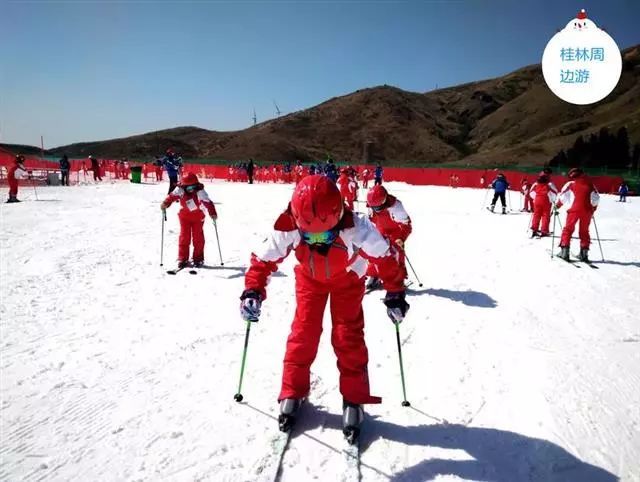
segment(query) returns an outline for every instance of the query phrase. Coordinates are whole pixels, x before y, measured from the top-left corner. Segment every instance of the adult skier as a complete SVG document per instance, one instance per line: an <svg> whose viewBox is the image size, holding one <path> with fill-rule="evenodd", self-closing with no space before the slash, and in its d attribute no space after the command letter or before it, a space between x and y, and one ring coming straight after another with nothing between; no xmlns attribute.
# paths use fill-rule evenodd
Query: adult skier
<svg viewBox="0 0 640 482"><path fill-rule="evenodd" d="M26 178L28 175L28 171L24 168L25 156L16 154L13 167L12 165L8 170L7 177L9 188L8 199L5 203L13 203L20 202L17 197L19 184L17 180Z"/></svg>
<svg viewBox="0 0 640 482"><path fill-rule="evenodd" d="M384 238L388 240L392 245L396 246L399 253L399 260L404 280L407 276L405 261L404 245L412 230L411 220L400 200L389 194L384 186L380 185L375 185L367 192L367 206L370 210L369 218ZM377 268L374 264L370 264L367 271L369 278L366 287L368 291L381 288L380 277Z"/></svg>
<svg viewBox="0 0 640 482"><path fill-rule="evenodd" d="M245 278L245 289L241 295L240 313L245 321L258 322L261 304L267 298L266 287L271 275L290 252L294 251L299 264L295 268L296 310L287 343L283 369L282 385L278 399L281 413L279 419L280 430L286 431L290 429L301 401L308 396L310 388L310 368L315 358L321 333L324 308L329 299L332 319L332 344L338 360L337 366L340 373L339 388L342 395L345 415L357 415L357 425L362 421L362 404L380 403L382 398L371 395L367 370L368 354L364 338L364 319L362 303L364 292L364 277L368 261L376 265L387 291L384 302L389 316L396 324L402 321L409 307L405 299L402 272L393 249L368 220L345 207L337 186L325 176L313 175L304 178L295 188L289 206L276 220L273 232L253 254Z"/></svg>
<svg viewBox="0 0 640 482"><path fill-rule="evenodd" d="M563 187L556 201L554 214L557 214L557 209L564 205L568 206L566 222L561 236L560 245L561 250L558 256L566 261L570 260L570 242L576 225L579 221L579 229L580 247L579 260L588 262L588 252L590 244L590 238L589 229L592 217L599 203L599 195L591 181L580 168L573 168L568 172L569 181Z"/></svg>
<svg viewBox="0 0 640 482"><path fill-rule="evenodd" d="M358 185L354 178L350 177L348 169L343 169L337 182L340 192L348 208L353 211L354 209L354 203L357 198Z"/></svg>
<svg viewBox="0 0 640 482"><path fill-rule="evenodd" d="M65 153L59 161L60 168L61 172L61 184L64 186L69 186L69 180L70 162L67 155Z"/></svg>
<svg viewBox="0 0 640 482"><path fill-rule="evenodd" d="M169 178L169 187L168 194L171 194L178 185L178 175L182 166L182 162L181 160L172 149L167 149L166 153L162 160L163 165L166 171Z"/></svg>
<svg viewBox="0 0 640 482"><path fill-rule="evenodd" d="M619 202L626 202L626 198L628 194L629 190L627 183L623 180L618 190L619 198Z"/></svg>
<svg viewBox="0 0 640 482"><path fill-rule="evenodd" d="M88 158L91 164L90 169L92 172L94 181L102 181L102 178L100 174L100 168L98 160L91 155Z"/></svg>
<svg viewBox="0 0 640 482"><path fill-rule="evenodd" d="M376 185L380 185L382 184L383 176L383 169L380 163L377 163L377 165L374 172L374 184Z"/></svg>
<svg viewBox="0 0 640 482"><path fill-rule="evenodd" d="M217 213L214 205L204 188L194 173L189 172L184 177L180 185L176 187L172 193L168 195L161 205L161 210L165 211L173 202L180 201L181 209L178 214L180 225L178 260L178 268L188 267L190 245L193 240L193 255L192 260L194 268L204 266L204 254L205 240L203 228L205 216L204 208L214 222L217 218Z"/></svg>
<svg viewBox="0 0 640 482"><path fill-rule="evenodd" d="M556 195L550 187L550 182L549 177L545 174L541 174L528 192L531 197L533 205L533 211L531 228L532 232L531 237L540 236L540 237L549 236L549 228L552 203L555 201ZM543 223L540 229L540 222Z"/></svg>
<svg viewBox="0 0 640 482"><path fill-rule="evenodd" d="M337 181L338 175L338 171L336 166L332 158L328 158L330 159L327 159L326 164L324 168L324 173L332 182L336 183Z"/></svg>
<svg viewBox="0 0 640 482"><path fill-rule="evenodd" d="M491 188L494 189L494 194L489 211L494 212L495 206L499 197L502 207L502 214L506 214L506 192L509 186L509 184L506 178L503 173L499 173L496 177L491 184Z"/></svg>
<svg viewBox="0 0 640 482"><path fill-rule="evenodd" d="M248 181L249 184L253 184L254 178L254 169L255 167L253 159L249 159L249 161L246 166L246 170Z"/></svg>

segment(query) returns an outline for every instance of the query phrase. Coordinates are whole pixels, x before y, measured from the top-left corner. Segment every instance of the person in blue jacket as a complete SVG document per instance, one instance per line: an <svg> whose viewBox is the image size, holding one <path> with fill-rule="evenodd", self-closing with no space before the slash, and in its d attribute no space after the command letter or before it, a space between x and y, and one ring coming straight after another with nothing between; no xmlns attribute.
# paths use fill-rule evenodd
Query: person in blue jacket
<svg viewBox="0 0 640 482"><path fill-rule="evenodd" d="M619 202L626 202L626 198L628 194L629 190L627 183L623 180L618 190L618 193L620 197Z"/></svg>
<svg viewBox="0 0 640 482"><path fill-rule="evenodd" d="M491 203L490 211L493 212L498 199L499 197L502 205L502 214L506 214L506 192L509 186L509 184L503 173L499 173L492 183L490 187L494 189L494 195L493 199Z"/></svg>
<svg viewBox="0 0 640 482"><path fill-rule="evenodd" d="M171 149L167 149L166 153L162 160L162 163L166 171L169 178L169 189L168 194L171 194L176 187L178 183L178 176L180 169L182 166L182 162L181 158L177 156L175 152Z"/></svg>
<svg viewBox="0 0 640 482"><path fill-rule="evenodd" d="M332 182L336 183L338 178L338 174L337 169L334 163L333 159L329 158L326 162L325 168L324 170L325 176L329 178Z"/></svg>
<svg viewBox="0 0 640 482"><path fill-rule="evenodd" d="M374 176L374 185L381 185L382 183L383 173L383 169L380 163L378 163L375 169Z"/></svg>

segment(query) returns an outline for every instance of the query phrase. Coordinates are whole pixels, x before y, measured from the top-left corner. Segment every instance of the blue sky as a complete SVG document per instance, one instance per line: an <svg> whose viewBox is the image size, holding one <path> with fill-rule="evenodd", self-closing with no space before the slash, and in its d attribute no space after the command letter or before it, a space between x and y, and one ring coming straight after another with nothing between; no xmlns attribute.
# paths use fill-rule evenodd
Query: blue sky
<svg viewBox="0 0 640 482"><path fill-rule="evenodd" d="M388 84L419 92L500 75L532 63L539 63L547 41L582 8L623 47L640 43L640 0L544 1L471 0L457 1L276 1L4 1L0 5L0 141L38 145L43 134L46 148L73 142L113 138L182 125L193 125L216 130L233 130L249 127L254 106L260 121L275 117L274 98L284 113L313 106L323 101L365 87Z"/></svg>

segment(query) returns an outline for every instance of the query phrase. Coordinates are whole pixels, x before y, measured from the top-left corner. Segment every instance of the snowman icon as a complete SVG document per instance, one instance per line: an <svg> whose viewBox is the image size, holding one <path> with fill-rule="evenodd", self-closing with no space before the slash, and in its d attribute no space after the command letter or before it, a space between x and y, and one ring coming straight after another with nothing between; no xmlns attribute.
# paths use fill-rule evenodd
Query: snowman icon
<svg viewBox="0 0 640 482"><path fill-rule="evenodd" d="M585 9L581 9L577 15L575 19L573 19L567 24L567 28L571 28L575 31L584 31L593 30L597 28L594 22L593 22L587 18L587 14Z"/></svg>

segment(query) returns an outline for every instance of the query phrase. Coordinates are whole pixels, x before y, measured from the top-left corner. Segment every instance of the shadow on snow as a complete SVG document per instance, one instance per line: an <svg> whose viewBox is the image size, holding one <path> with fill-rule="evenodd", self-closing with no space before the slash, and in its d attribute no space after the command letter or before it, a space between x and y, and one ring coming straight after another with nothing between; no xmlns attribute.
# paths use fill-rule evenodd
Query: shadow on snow
<svg viewBox="0 0 640 482"><path fill-rule="evenodd" d="M388 474L362 460L361 465L393 481L414 481L432 480L442 475L453 475L465 479L488 482L615 482L620 479L610 472L581 460L560 446L546 440L530 437L513 432L489 428L471 427L465 425L441 423L437 424L404 426L375 419L367 415L360 441L361 453L365 453L372 443L379 440L393 441L408 446L432 447L465 451L473 460L428 459L394 474ZM320 426L337 430L342 428L342 415L329 413L324 409L307 402L303 407L299 421L291 438L304 436L337 453L343 453L343 447L334 447L305 432ZM275 420L275 418L258 408L245 403L250 408ZM278 430L274 421L274 430Z"/></svg>
<svg viewBox="0 0 640 482"><path fill-rule="evenodd" d="M462 291L457 291L445 289L440 289L431 288L424 290L414 290L408 289L406 293L414 296L418 295L430 295L449 299L453 301L460 302L468 306L487 308L493 308L497 307L497 302L490 296L484 293L470 290Z"/></svg>

